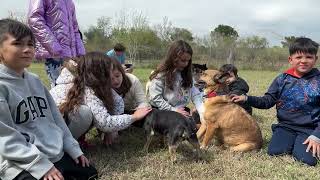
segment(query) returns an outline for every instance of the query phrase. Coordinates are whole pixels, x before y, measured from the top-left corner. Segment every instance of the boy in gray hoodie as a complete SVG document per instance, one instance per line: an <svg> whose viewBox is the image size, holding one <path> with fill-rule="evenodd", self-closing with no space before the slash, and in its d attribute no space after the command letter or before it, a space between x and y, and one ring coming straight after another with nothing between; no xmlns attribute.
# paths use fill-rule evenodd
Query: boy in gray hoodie
<svg viewBox="0 0 320 180"><path fill-rule="evenodd" d="M0 22L0 179L4 180L19 179L38 179L42 178L45 180L49 179L60 180L72 178L79 179L93 179L97 177L97 172L95 168L89 165L89 161L83 154L77 142L72 136L61 115L57 108L53 99L48 91L36 75L28 72L24 69L30 66L35 53L34 44L34 37L30 29L25 25L19 22L8 19L2 19Z"/></svg>

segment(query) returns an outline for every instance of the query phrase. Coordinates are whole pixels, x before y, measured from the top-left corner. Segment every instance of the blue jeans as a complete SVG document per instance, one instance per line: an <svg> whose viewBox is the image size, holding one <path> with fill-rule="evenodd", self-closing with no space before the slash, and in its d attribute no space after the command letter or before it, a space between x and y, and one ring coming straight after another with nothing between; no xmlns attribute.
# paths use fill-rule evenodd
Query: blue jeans
<svg viewBox="0 0 320 180"><path fill-rule="evenodd" d="M45 60L45 68L47 75L49 79L51 88L52 88L56 85L56 81L61 71L61 68L63 64L63 59L59 59L49 58Z"/></svg>
<svg viewBox="0 0 320 180"><path fill-rule="evenodd" d="M307 152L306 151L307 145L303 144L302 144L309 136L309 135L284 127L276 125L272 125L273 134L268 148L268 154L272 156L275 155L291 154L295 159L296 160L307 164L311 166L315 166L317 164L317 160L314 156L313 158L311 151Z"/></svg>

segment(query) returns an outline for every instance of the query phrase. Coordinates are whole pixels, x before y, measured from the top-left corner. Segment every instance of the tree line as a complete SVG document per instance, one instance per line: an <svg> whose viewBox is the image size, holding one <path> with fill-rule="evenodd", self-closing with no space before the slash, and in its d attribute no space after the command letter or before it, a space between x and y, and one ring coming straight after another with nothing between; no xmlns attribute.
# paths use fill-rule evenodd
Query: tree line
<svg viewBox="0 0 320 180"><path fill-rule="evenodd" d="M292 36L284 37L281 42L282 46L270 46L268 40L264 37L255 35L247 37L240 37L236 29L231 26L222 24L216 26L209 30L207 35L200 37L195 36L190 30L180 27L175 27L171 21L165 16L160 23L155 25L150 25L147 16L140 12L135 11L129 12L121 11L118 16L113 18L104 16L98 18L96 24L92 25L82 32L87 51L106 51L112 49L114 44L119 42L126 46L127 52L127 59L138 65L150 66L154 66L159 63L159 60L163 59L166 53L168 45L173 41L182 39L190 43L194 50L193 61L200 63L206 63L212 67L218 67L223 64L227 63L236 64L241 69L259 69L278 70L282 68L284 64L287 64L288 48L290 44L296 37ZM21 21L25 21L25 19L15 15L14 13L10 13L10 17Z"/></svg>

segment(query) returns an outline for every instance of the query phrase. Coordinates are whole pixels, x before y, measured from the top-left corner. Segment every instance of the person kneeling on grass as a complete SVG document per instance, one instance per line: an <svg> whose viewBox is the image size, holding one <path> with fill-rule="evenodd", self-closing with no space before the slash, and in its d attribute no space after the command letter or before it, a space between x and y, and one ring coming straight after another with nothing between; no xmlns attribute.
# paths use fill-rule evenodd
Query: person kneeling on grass
<svg viewBox="0 0 320 180"><path fill-rule="evenodd" d="M317 161L320 157L320 120L319 116L320 112L320 106L319 102L320 98L320 71L316 68L314 68L317 58L318 44L310 39L302 37L303 38L298 38L290 45L289 50L290 55L288 59L291 66L287 71L277 77L272 83L265 95L260 97L240 95L242 96L233 96L232 99L235 102L245 102L254 107L262 109L268 109L276 105L277 112L278 124L273 124L272 127L273 134L268 149L268 155L274 155L291 154L297 160L312 166L316 165Z"/></svg>
<svg viewBox="0 0 320 180"><path fill-rule="evenodd" d="M170 46L166 57L160 65L153 71L149 77L150 81L147 88L147 94L149 102L152 106L161 110L168 110L175 111L185 116L190 116L190 110L186 107L191 100L195 106L202 120L203 110L203 99L202 94L199 89L195 87L193 82L191 64L192 66L192 59L193 51L190 45L186 42L182 40L174 41Z"/></svg>
<svg viewBox="0 0 320 180"><path fill-rule="evenodd" d="M143 87L139 79L134 75L130 73L126 73L123 69L121 64L116 60L112 59L113 70L112 71L112 88L123 98L124 102L124 112L128 114L133 114L136 109L146 107L150 107L149 103L147 102L146 95L145 95ZM141 124L140 122L136 122Z"/></svg>
<svg viewBox="0 0 320 180"><path fill-rule="evenodd" d="M57 104L67 120L68 126L71 132L75 138L79 138L84 137L85 133L90 129L92 124L100 131L107 133L111 135L130 126L133 122L138 121L145 117L151 110L151 108L138 108L132 115L124 114L124 104L123 100L112 88L111 84L112 68L111 59L102 53L96 52L90 52L85 55L75 60L71 65L67 65L68 68L64 68L57 81L57 86L50 90L51 93ZM71 72L67 69L73 69L69 67L75 68Z"/></svg>
<svg viewBox="0 0 320 180"><path fill-rule="evenodd" d="M73 138L49 92L39 79L37 75L30 73L24 69L30 66L35 54L35 39L29 27L17 21L9 19L2 19L0 22L0 165L0 179L5 180L20 180L24 179L33 180L37 179L52 180L74 179L81 180L93 179L97 178L97 172L95 168L90 165L88 160L83 154L77 141Z"/></svg>

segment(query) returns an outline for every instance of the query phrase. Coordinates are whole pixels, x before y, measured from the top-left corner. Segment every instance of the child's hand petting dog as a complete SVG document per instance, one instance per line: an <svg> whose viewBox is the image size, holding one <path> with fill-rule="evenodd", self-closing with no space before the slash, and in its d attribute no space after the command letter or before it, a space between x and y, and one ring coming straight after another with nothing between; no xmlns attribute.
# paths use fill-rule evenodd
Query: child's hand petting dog
<svg viewBox="0 0 320 180"><path fill-rule="evenodd" d="M142 119L153 109L150 107L145 107L143 108L138 108L134 113L132 116L133 121L143 120Z"/></svg>
<svg viewBox="0 0 320 180"><path fill-rule="evenodd" d="M237 96L239 95L232 94L230 95L232 102L245 102L247 100L247 96L243 95Z"/></svg>
<svg viewBox="0 0 320 180"><path fill-rule="evenodd" d="M183 107L179 107L181 108L177 108L176 111L177 112L185 116L186 117L190 117L190 113L186 111L185 110Z"/></svg>

